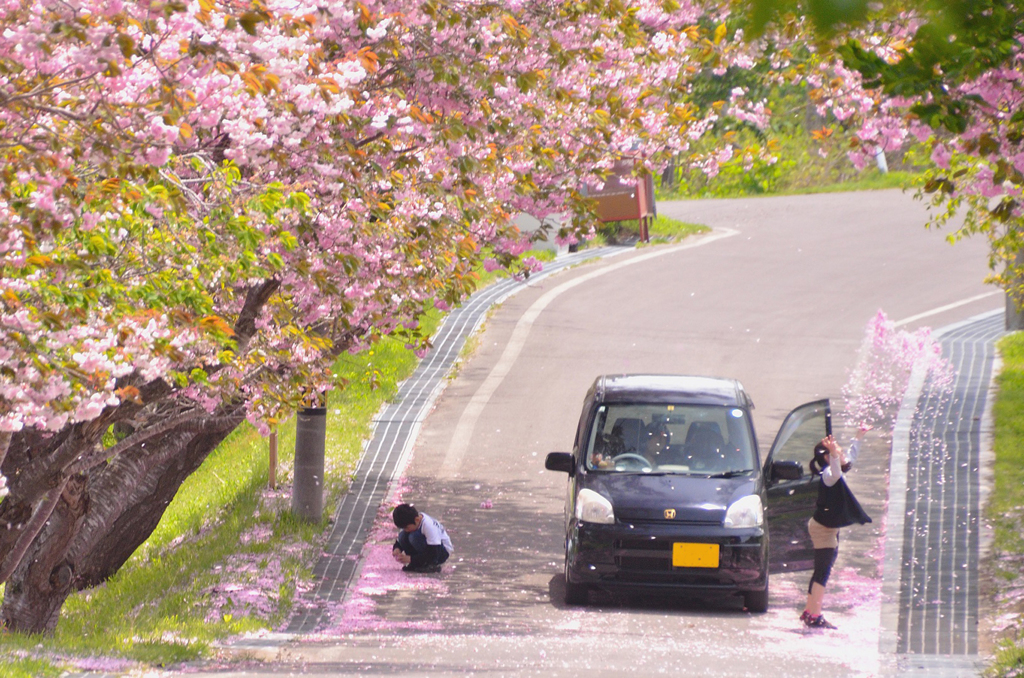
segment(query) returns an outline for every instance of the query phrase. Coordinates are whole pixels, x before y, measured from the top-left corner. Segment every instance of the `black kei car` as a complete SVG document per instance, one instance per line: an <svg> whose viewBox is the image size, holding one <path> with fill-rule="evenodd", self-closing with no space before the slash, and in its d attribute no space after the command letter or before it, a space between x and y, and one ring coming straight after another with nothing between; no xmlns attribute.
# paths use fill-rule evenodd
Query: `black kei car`
<svg viewBox="0 0 1024 678"><path fill-rule="evenodd" d="M752 401L738 380L672 375L619 375L598 377L586 395L572 451L548 453L545 468L569 474L565 514L565 601L569 604L586 604L590 588L742 595L747 610L763 612L768 607L769 571L809 568L814 556L805 525L813 512L820 478L808 470L814 444L832 432L828 399L807 403L789 413L766 456L760 455L751 418Z"/></svg>

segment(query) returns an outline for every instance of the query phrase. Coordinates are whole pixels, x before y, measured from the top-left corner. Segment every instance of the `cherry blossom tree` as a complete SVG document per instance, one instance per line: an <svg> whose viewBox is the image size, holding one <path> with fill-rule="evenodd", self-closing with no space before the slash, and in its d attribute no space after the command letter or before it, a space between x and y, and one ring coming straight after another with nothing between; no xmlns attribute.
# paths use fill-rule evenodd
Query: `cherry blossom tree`
<svg viewBox="0 0 1024 678"><path fill-rule="evenodd" d="M375 0L310 4L298 0L82 1L5 0L0 6L0 325L0 489L0 581L7 582L0 620L14 631L51 632L67 595L109 578L153 530L181 483L231 431L246 419L263 429L332 386L331 363L342 352L360 350L385 335L399 336L422 352L430 342L417 332L417 318L429 307L449 308L473 290L475 266L485 261L515 270L530 240L513 225L516 214L565 215L556 235L567 240L587 234L591 205L577 188L598 183L624 154L655 166L660 157L684 153L718 115L757 113L739 98L726 109L697 110L686 101L692 81L745 57L749 47L728 38L723 7L671 0L595 1Z"/></svg>

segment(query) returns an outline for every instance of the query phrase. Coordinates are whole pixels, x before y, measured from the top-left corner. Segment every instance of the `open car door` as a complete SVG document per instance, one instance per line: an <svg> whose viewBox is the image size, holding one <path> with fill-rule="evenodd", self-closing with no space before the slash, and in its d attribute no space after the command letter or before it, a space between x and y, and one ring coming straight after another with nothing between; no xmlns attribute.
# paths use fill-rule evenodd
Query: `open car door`
<svg viewBox="0 0 1024 678"><path fill-rule="evenodd" d="M766 461L767 499L766 514L769 532L769 568L772 573L813 569L813 547L807 529L807 524L815 509L821 477L810 472L810 463L815 445L832 432L830 403L828 399L803 404L788 414L776 436Z"/></svg>

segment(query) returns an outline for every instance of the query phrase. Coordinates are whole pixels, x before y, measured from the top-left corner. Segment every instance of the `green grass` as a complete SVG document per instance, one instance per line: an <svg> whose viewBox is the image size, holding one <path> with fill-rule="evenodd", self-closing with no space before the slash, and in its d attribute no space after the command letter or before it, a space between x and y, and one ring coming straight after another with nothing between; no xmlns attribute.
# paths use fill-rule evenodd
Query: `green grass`
<svg viewBox="0 0 1024 678"><path fill-rule="evenodd" d="M902 171L890 171L884 174L876 168L868 168L849 179L838 182L781 185L773 190L757 193L751 193L744 190L742 186L720 186L714 196L697 196L681 193L677 190L669 191L657 190L657 200L685 200L697 197L736 198L768 197L779 195L794 195L861 191L880 190L897 188L902 189L912 189L917 187L921 175L912 172Z"/></svg>
<svg viewBox="0 0 1024 678"><path fill-rule="evenodd" d="M692 235L711 231L707 226L681 221L660 215L653 220L649 230L652 243L669 242L675 242Z"/></svg>
<svg viewBox="0 0 1024 678"><path fill-rule="evenodd" d="M51 662L43 660L0 655L0 666L3 670L3 678L56 678L61 675L62 670Z"/></svg>
<svg viewBox="0 0 1024 678"><path fill-rule="evenodd" d="M780 191L778 194L788 195L859 191L880 190L896 188L905 189L914 188L919 175L903 171L892 171L883 173L873 168L862 171L855 179L842 182Z"/></svg>
<svg viewBox="0 0 1024 678"><path fill-rule="evenodd" d="M998 393L994 407L995 430L994 445L994 485L986 511L987 517L993 528L993 547L992 572L997 588L1007 587L1013 584L1021 585L1024 572L1020 571L1020 557L1024 557L1024 333L1018 332L1002 339L999 344L1003 365L998 381ZM990 676L1024 676L1024 633L1019 622L1014 636L1003 640L986 672ZM1024 620L1024 608L1016 610ZM1001 615L1015 610L996 610Z"/></svg>
<svg viewBox="0 0 1024 678"><path fill-rule="evenodd" d="M707 226L681 221L660 215L651 222L649 229L650 244L664 244L678 241L692 235L711 231ZM580 247L584 249L601 247L613 243L631 242L639 237L639 223L635 220L602 223L597 227L595 237L588 241L581 243Z"/></svg>

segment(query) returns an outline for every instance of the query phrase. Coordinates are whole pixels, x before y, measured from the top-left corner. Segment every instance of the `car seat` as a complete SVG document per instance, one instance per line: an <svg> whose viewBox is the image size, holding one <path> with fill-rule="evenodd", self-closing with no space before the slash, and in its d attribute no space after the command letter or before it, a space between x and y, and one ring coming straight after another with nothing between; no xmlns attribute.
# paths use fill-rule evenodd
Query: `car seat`
<svg viewBox="0 0 1024 678"><path fill-rule="evenodd" d="M612 428L612 436L620 439L622 443L622 454L626 453L639 454L641 449L640 444L641 434L644 428L642 420L638 418L619 418L615 422Z"/></svg>
<svg viewBox="0 0 1024 678"><path fill-rule="evenodd" d="M717 422L695 422L690 425L684 445L684 452L685 462L691 469L714 472L724 471L726 464L723 454L725 450L725 444Z"/></svg>

